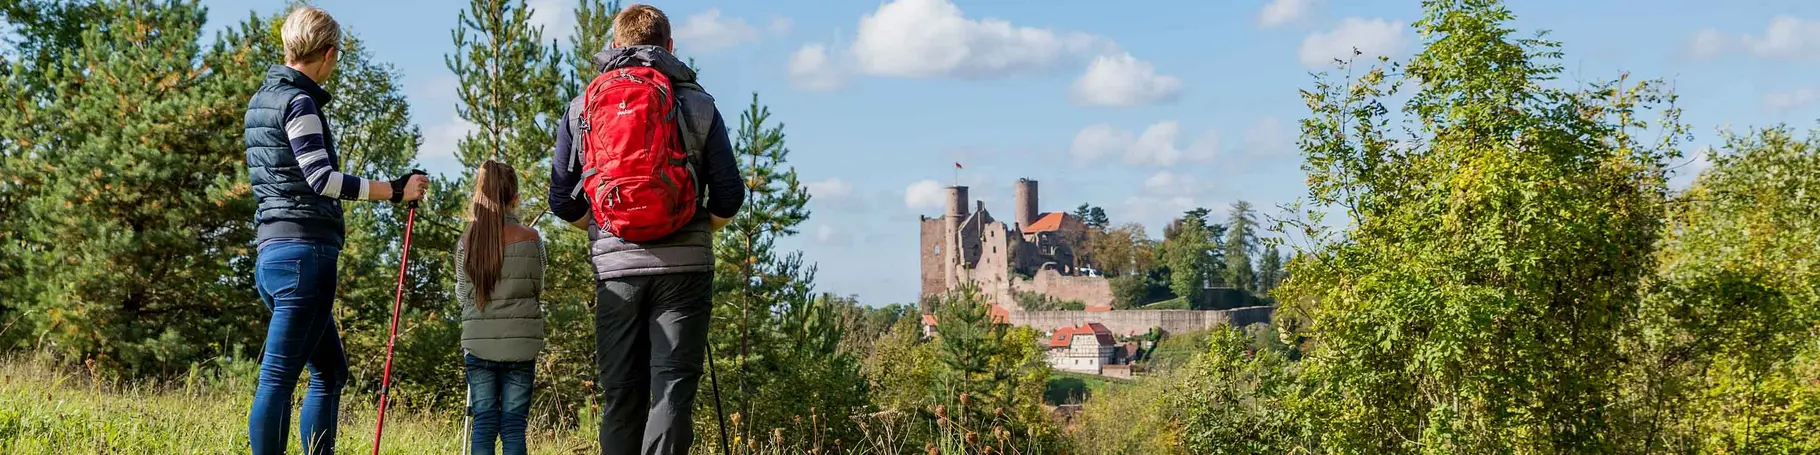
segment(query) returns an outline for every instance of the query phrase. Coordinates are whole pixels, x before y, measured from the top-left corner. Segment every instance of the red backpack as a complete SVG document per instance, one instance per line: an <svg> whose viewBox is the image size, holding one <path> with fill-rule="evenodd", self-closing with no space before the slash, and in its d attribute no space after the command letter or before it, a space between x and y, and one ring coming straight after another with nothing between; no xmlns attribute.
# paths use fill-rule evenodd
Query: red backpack
<svg viewBox="0 0 1820 455"><path fill-rule="evenodd" d="M585 191L596 223L611 235L632 242L655 241L674 233L694 217L700 191L695 174L695 159L684 146L681 107L668 77L652 67L629 67L605 71L589 84L583 97L579 120L580 161L583 169L579 191Z"/></svg>

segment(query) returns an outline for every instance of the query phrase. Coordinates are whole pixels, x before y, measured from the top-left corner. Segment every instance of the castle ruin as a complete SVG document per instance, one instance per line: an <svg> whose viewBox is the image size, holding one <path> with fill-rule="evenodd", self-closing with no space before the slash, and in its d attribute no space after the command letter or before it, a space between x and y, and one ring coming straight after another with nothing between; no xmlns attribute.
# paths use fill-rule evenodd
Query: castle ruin
<svg viewBox="0 0 1820 455"><path fill-rule="evenodd" d="M1085 248L1088 229L1083 220L1067 212L1039 212L1038 185L1036 180L1018 179L1014 193L1014 218L1010 224L996 219L986 210L983 202L970 201L966 186L947 187L946 210L942 217L921 216L921 297L937 295L970 283L978 287L988 300L1012 311L1023 310L1016 297L1020 293L1036 293L1061 301L1078 301L1089 307L1110 307L1114 298L1106 278L1087 272L1090 268L1079 259L1076 252Z"/></svg>

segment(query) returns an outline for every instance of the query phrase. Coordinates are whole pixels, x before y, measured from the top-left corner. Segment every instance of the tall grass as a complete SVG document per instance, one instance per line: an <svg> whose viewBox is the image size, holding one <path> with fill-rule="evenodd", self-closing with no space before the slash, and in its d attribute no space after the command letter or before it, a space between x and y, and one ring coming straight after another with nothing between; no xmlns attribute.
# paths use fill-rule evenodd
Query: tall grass
<svg viewBox="0 0 1820 455"><path fill-rule="evenodd" d="M126 385L79 368L58 368L42 362L18 358L0 358L0 454L17 455L44 454L247 454L246 424L254 387L250 366L231 366L209 374L198 368L183 378L162 383ZM464 431L463 407L420 410L394 408L388 412L382 454L460 454ZM337 451L344 453L367 453L371 448L375 418L375 396L349 394L344 396ZM584 431L558 429L534 420L528 438L532 454L574 454L596 452L591 424L579 426ZM294 421L289 453L300 453Z"/></svg>
<svg viewBox="0 0 1820 455"><path fill-rule="evenodd" d="M254 391L257 365L244 362L193 370L187 375L163 382L129 382L108 378L92 370L19 357L0 357L0 455L62 454L247 454L246 419ZM975 419L949 415L945 406L907 412L890 410L845 417L859 424L861 439L845 443L827 439L825 419L842 417L813 414L797 421L786 439L783 428L764 430L762 434L734 435L735 452L746 454L1002 454L1015 455L1043 453L1004 428L1011 424L1001 410ZM461 454L464 430L463 407L448 409L411 409L394 407L388 412L382 454ZM552 418L533 416L528 437L531 454L580 454L599 453L593 434L596 422L585 414L580 425L556 423ZM375 395L349 394L343 397L338 443L340 453L367 453L371 447L375 417ZM716 424L711 415L697 415L695 453L721 453ZM293 421L289 453L301 453Z"/></svg>

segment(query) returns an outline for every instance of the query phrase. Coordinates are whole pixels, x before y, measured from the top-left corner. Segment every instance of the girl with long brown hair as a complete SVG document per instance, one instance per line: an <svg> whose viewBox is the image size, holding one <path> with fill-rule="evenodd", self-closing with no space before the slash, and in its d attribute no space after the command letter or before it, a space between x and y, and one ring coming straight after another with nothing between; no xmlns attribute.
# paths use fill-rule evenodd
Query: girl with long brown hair
<svg viewBox="0 0 1820 455"><path fill-rule="evenodd" d="M526 430L536 357L544 346L545 328L540 300L546 255L538 232L518 222L519 185L515 169L503 163L489 159L476 171L476 183L465 230L456 249L457 292L462 308L462 345L469 392L469 411L472 417L470 454L493 454L496 439L505 455L524 454Z"/></svg>

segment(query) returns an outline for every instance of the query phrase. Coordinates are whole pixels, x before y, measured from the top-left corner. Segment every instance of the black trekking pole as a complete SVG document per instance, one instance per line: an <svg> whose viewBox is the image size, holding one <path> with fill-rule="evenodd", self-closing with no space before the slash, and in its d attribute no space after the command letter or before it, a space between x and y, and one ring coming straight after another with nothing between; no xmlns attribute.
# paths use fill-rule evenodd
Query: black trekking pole
<svg viewBox="0 0 1820 455"><path fill-rule="evenodd" d="M722 409L722 403L715 371L712 342L708 342L707 346L709 373L711 385L711 389L713 393L715 402L715 409L724 455L732 455L730 448L724 411Z"/></svg>

